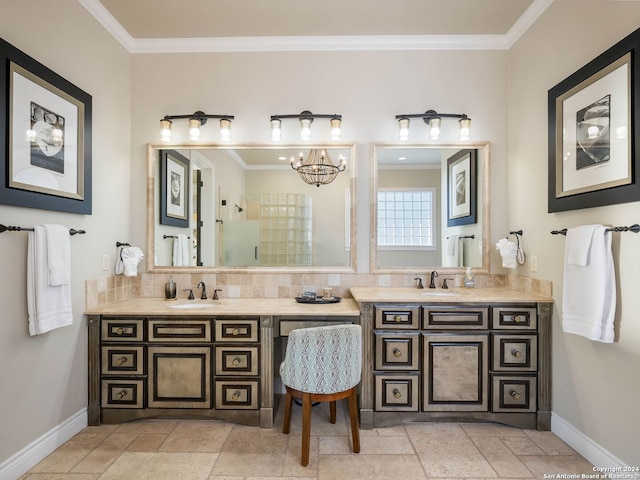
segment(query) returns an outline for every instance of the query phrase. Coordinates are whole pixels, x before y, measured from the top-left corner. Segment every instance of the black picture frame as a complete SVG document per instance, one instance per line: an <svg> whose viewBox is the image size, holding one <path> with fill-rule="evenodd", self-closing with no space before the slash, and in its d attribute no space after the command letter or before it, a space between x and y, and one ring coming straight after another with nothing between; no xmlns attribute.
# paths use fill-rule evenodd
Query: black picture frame
<svg viewBox="0 0 640 480"><path fill-rule="evenodd" d="M0 137L0 151L4 156L4 164L0 170L0 204L91 215L92 209L92 96L4 40L0 38Z"/></svg>
<svg viewBox="0 0 640 480"><path fill-rule="evenodd" d="M185 228L189 228L190 200L190 160L175 150L160 150L160 224Z"/></svg>
<svg viewBox="0 0 640 480"><path fill-rule="evenodd" d="M610 48L548 91L548 213L558 212L631 202L640 200L640 185L638 179L640 156L637 139L640 134L640 47L640 28Z"/></svg>
<svg viewBox="0 0 640 480"><path fill-rule="evenodd" d="M477 149L463 149L447 159L447 227L473 224L477 223Z"/></svg>

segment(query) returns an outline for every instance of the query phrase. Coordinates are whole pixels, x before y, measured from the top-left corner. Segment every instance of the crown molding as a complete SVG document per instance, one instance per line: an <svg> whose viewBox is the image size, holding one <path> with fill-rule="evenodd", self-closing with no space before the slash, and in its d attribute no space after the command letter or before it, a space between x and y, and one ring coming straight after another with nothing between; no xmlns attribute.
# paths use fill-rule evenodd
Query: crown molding
<svg viewBox="0 0 640 480"><path fill-rule="evenodd" d="M308 36L238 37L134 39L102 4L99 0L78 0L131 54L160 53L212 53L235 52L275 52L298 51L382 51L415 50L505 50L510 48L520 37L555 0L535 0L505 35L400 35Z"/></svg>

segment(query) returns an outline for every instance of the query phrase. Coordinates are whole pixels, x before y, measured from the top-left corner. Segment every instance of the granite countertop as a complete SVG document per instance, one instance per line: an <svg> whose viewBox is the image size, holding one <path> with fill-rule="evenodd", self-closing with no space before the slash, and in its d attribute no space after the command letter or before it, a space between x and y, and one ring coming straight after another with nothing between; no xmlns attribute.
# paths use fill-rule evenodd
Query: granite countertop
<svg viewBox="0 0 640 480"><path fill-rule="evenodd" d="M317 304L305 304L297 303L295 299L273 298L224 298L218 301L208 300L193 300L179 299L175 301L167 301L162 298L148 298L136 297L96 307L87 308L83 314L90 315L179 316L246 315L317 316L360 316L359 307L353 299L343 298L339 303Z"/></svg>
<svg viewBox="0 0 640 480"><path fill-rule="evenodd" d="M465 303L469 302L480 303L520 303L553 302L553 298L542 295L530 293L505 287L479 288L420 289L408 287L354 287L350 289L353 299L359 304L366 302L376 303L374 302L431 303Z"/></svg>

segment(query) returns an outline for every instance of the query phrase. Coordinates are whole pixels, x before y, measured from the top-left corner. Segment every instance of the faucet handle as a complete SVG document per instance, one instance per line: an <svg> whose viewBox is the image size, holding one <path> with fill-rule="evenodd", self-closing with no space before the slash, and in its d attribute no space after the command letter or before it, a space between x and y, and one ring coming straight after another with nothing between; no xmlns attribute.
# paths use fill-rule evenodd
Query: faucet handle
<svg viewBox="0 0 640 480"><path fill-rule="evenodd" d="M421 278L419 277L417 277L413 279L417 281L416 289L424 289L424 286Z"/></svg>
<svg viewBox="0 0 640 480"><path fill-rule="evenodd" d="M193 290L191 289L184 289L181 291L189 291L188 301L189 300L193 300L195 298L193 294Z"/></svg>
<svg viewBox="0 0 640 480"><path fill-rule="evenodd" d="M223 290L221 289L214 289L214 293L212 297L212 300L219 300L218 292L220 292Z"/></svg>
<svg viewBox="0 0 640 480"><path fill-rule="evenodd" d="M442 284L441 288L443 289L447 289L449 288L447 282L447 280L454 280L450 278L444 278Z"/></svg>

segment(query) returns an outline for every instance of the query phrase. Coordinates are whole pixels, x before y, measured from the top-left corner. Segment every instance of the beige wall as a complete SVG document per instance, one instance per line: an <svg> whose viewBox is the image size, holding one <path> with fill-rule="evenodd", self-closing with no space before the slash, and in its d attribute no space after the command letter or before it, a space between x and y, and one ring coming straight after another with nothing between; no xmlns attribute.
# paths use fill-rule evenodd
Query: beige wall
<svg viewBox="0 0 640 480"><path fill-rule="evenodd" d="M131 57L94 19L78 2L52 2L44 0L3 2L0 17L0 34L4 39L93 96L93 215L87 216L0 205L0 224L29 227L44 223L57 223L88 231L72 238L72 296L74 324L37 337L28 336L26 301L26 266L27 234L22 232L0 234L2 265L0 269L0 298L2 330L0 336L0 439L0 463L87 406L87 359L86 322L82 315L85 305L85 279L101 276L101 254L108 253L114 258L116 240L127 241L130 230L130 123Z"/></svg>
<svg viewBox="0 0 640 480"><path fill-rule="evenodd" d="M553 281L555 298L553 340L553 412L626 464L637 466L640 462L637 434L640 422L638 369L640 365L640 323L635 312L640 311L640 298L637 293L640 237L631 233L614 234L613 241L618 293L616 322L617 340L615 344L602 344L562 332L560 317L561 310L564 237L551 235L550 230L590 223L628 225L639 222L638 203L611 206L551 214L547 214L547 91L575 71L639 27L640 2L581 2L563 1L553 4L509 52L509 78L508 101L509 107L508 216L512 226L525 230L524 241L527 254L539 256L539 272L535 276ZM526 265L518 268L520 274L529 274Z"/></svg>

